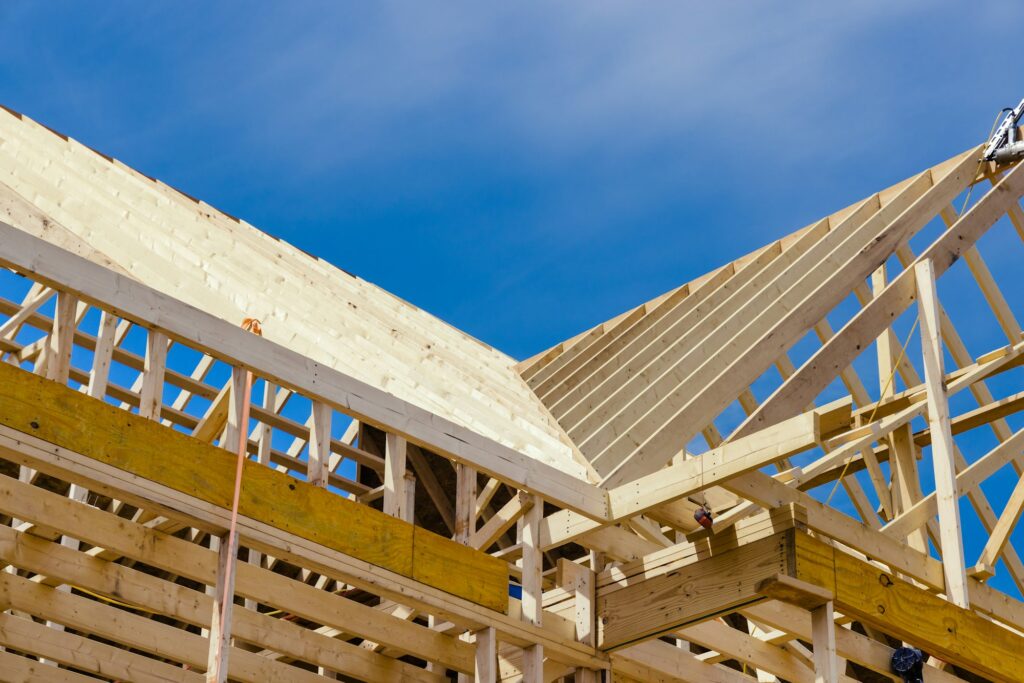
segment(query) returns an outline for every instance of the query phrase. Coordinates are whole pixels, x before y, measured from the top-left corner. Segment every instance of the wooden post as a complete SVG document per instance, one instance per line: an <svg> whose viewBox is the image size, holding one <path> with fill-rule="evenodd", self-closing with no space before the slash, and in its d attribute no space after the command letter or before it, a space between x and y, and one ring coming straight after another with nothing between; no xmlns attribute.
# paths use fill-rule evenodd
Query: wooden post
<svg viewBox="0 0 1024 683"><path fill-rule="evenodd" d="M405 502L403 506L401 519L411 524L415 524L415 507L416 485L416 477L412 472L407 470L404 477Z"/></svg>
<svg viewBox="0 0 1024 683"><path fill-rule="evenodd" d="M876 340L877 350L877 364L879 384L880 398L884 399L895 395L895 383L888 380L893 374L898 344L891 327L886 327ZM872 273L872 292L875 298L879 297L887 284L887 267L883 263L877 270Z"/></svg>
<svg viewBox="0 0 1024 683"><path fill-rule="evenodd" d="M69 379L74 338L77 325L76 315L78 304L77 296L65 291L58 291L57 302L51 332L47 340L46 352L42 357L45 361L45 376L49 379L62 384L67 384ZM68 494L71 498L80 502L85 500L87 490L73 483ZM30 468L19 466L19 480L31 481L35 473ZM78 550L79 540L63 536L60 541L63 546ZM60 631L65 630L63 625L47 620L47 627ZM62 585L57 588L64 592L70 592L70 586ZM43 657L40 662L47 664L57 664Z"/></svg>
<svg viewBox="0 0 1024 683"><path fill-rule="evenodd" d="M565 590L574 594L574 613L576 640L591 647L595 645L596 637L594 604L595 598L595 573L587 567L564 558L559 560L557 571L557 584ZM598 671L592 669L576 668L574 680L578 683L597 683L599 675Z"/></svg>
<svg viewBox="0 0 1024 683"><path fill-rule="evenodd" d="M388 514L405 520L407 502L405 473L406 469L407 442L402 436L388 432L386 439L383 511Z"/></svg>
<svg viewBox="0 0 1024 683"><path fill-rule="evenodd" d="M469 539L476 531L476 502L477 475L476 470L461 463L457 463L456 470L455 530L453 539L462 544L467 544Z"/></svg>
<svg viewBox="0 0 1024 683"><path fill-rule="evenodd" d="M144 364L140 398L139 415L148 419L159 420L161 410L166 358L168 345L168 340L165 334L151 328L148 332L147 346Z"/></svg>
<svg viewBox="0 0 1024 683"><path fill-rule="evenodd" d="M475 632L475 683L496 683L497 678L496 655L496 629L492 627L486 627Z"/></svg>
<svg viewBox="0 0 1024 683"><path fill-rule="evenodd" d="M895 430L886 437L890 450L890 519L900 514L921 498L915 451L910 424ZM876 340L880 399L884 400L895 395L896 386L894 376L896 371L897 349L899 345L891 327L886 327ZM879 297L887 285L887 267L883 263L872 275L872 291L875 298ZM918 529L908 536L908 545L922 552L927 552L928 546L925 531ZM864 451L866 457L870 449Z"/></svg>
<svg viewBox="0 0 1024 683"><path fill-rule="evenodd" d="M272 446L272 427L263 421L256 426L257 460L261 465L269 466ZM275 385L264 379L262 403L263 409L269 412L275 412L275 404L277 393ZM257 566L262 566L262 553L258 550L249 547L247 557L248 563ZM256 601L250 598L245 598L245 606L249 609L256 609L257 605Z"/></svg>
<svg viewBox="0 0 1024 683"><path fill-rule="evenodd" d="M531 493L532 503L522 518L520 528L520 540L522 544L522 619L538 626L542 626L542 612L543 586L542 582L543 554L539 544L540 525L543 518L543 498ZM541 683L543 679L543 646L538 644L523 649L523 683Z"/></svg>
<svg viewBox="0 0 1024 683"><path fill-rule="evenodd" d="M331 444L331 430L332 410L330 406L322 402L317 401L313 403L311 417L307 481L317 486L326 487L328 483L330 450Z"/></svg>
<svg viewBox="0 0 1024 683"><path fill-rule="evenodd" d="M257 427L257 461L264 466L270 466L273 434L272 427L268 424L264 422L260 422ZM266 411L272 413L277 412L275 408L277 392L275 385L268 380L264 380L262 403L262 408Z"/></svg>
<svg viewBox="0 0 1024 683"><path fill-rule="evenodd" d="M102 311L100 319L96 345L94 352L93 361L87 392L89 396L102 400L105 396L108 383L114 345L117 322L116 316L106 311Z"/></svg>
<svg viewBox="0 0 1024 683"><path fill-rule="evenodd" d="M209 643L206 683L226 683L228 672L228 657L230 649L231 619L235 577L235 562L231 552L237 550L237 544L225 535L218 538L218 564L216 582L212 596L213 600L211 626L208 637Z"/></svg>
<svg viewBox="0 0 1024 683"><path fill-rule="evenodd" d="M68 292L58 291L56 309L52 328L47 344L46 359L47 357L46 374L47 378L63 384L68 382L75 329L76 329L76 313L78 301L74 295Z"/></svg>
<svg viewBox="0 0 1024 683"><path fill-rule="evenodd" d="M812 610L813 657L815 670L815 683L838 683L839 679L833 602L830 600Z"/></svg>
<svg viewBox="0 0 1024 683"><path fill-rule="evenodd" d="M949 418L948 399L944 376L943 357L940 335L940 317L933 265L927 258L914 266L917 287L929 422L932 438L931 444L939 522L942 559L948 600L961 607L968 608L967 580L962 541L953 444Z"/></svg>

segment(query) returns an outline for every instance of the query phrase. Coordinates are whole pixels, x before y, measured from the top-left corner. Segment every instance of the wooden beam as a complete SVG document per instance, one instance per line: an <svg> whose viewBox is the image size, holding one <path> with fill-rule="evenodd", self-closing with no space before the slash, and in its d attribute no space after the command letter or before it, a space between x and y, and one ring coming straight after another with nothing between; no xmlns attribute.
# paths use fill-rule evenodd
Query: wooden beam
<svg viewBox="0 0 1024 683"><path fill-rule="evenodd" d="M205 639L165 624L92 600L70 594L9 574L0 574L0 590L7 591L13 608L62 624L68 628L91 634L201 669L206 663L206 646ZM232 648L230 660L230 678L251 683L258 683L276 678L299 682L317 683L318 678L315 674L265 658L238 648Z"/></svg>
<svg viewBox="0 0 1024 683"><path fill-rule="evenodd" d="M467 559L458 551L466 548L446 539L442 545L429 533L414 528L414 549L418 559L412 578L368 563L291 532L242 516L238 522L245 545L392 600L400 601L415 608L470 628L493 626L499 630L502 641L520 647L542 642L548 657L570 665L607 668L606 658L547 627L539 628L512 616L480 606L451 592L444 592L434 587L439 583L470 581L477 585L471 590L481 591L481 575L478 568L466 573ZM128 501L141 500L169 517L203 529L224 529L226 524L226 512L199 499L119 471L96 460L0 425L0 454L17 462L42 466L45 471L65 480L79 482L98 492L118 495ZM334 511L311 500L302 510L319 511L333 519L349 517L345 522L366 531L362 514L355 520L347 511ZM501 567L503 600L506 592L507 564L491 557ZM368 546L394 552L395 545L371 541ZM35 512L32 519L52 524L52 517L44 512ZM86 527L75 532L94 544ZM146 563L160 565L159 558L147 557ZM265 598L261 590L244 597ZM379 513L375 513L397 524L402 523ZM283 483L303 484L290 479ZM239 572L251 566L239 565ZM282 496L276 492L269 499ZM74 526L65 521L63 527Z"/></svg>
<svg viewBox="0 0 1024 683"><path fill-rule="evenodd" d="M777 575L791 573L787 554L793 543L794 530L789 530L735 547L701 560L694 556L687 562L678 562L671 571L618 585L598 586L597 603L598 625L598 647L606 651L613 650L759 602L765 598L757 590L763 582ZM729 581L722 581L722 576L729 576Z"/></svg>
<svg viewBox="0 0 1024 683"><path fill-rule="evenodd" d="M911 577L934 590L943 591L945 583L942 563L922 552L916 551L892 536L877 533L856 520L822 503L811 496L762 473L756 472L730 482L725 487L769 509L783 505L797 505L806 510L806 523L809 528L829 538L838 539L846 546L888 566L893 570ZM972 608L1020 630L1024 630L1024 606L1016 601L1008 601L1005 595L972 580L968 585Z"/></svg>
<svg viewBox="0 0 1024 683"><path fill-rule="evenodd" d="M13 340L24 323L42 306L46 303L56 294L55 290L35 282L21 304L9 318L0 325L0 339Z"/></svg>
<svg viewBox="0 0 1024 683"><path fill-rule="evenodd" d="M0 614L0 644L7 648L34 655L85 671L101 672L113 678L136 681L140 683L202 683L203 675L177 666L93 640L35 623L31 619L21 618L8 614ZM58 670L51 665L48 672L60 676ZM13 671L0 664L0 668L10 675ZM26 676L26 680L54 680L50 678L33 679ZM96 679L82 677L89 682Z"/></svg>
<svg viewBox="0 0 1024 683"><path fill-rule="evenodd" d="M217 537L216 544L211 537L211 548L216 545L218 553L217 577L212 589L212 609L208 636L209 648L206 672L207 683L226 683L229 669L228 659L231 641L239 536L234 524L236 511L235 503L241 493L235 489L231 508L233 513L231 525L226 533ZM244 459L247 433L251 384L251 375L247 370L232 367L224 437L220 446L240 459ZM236 473L241 474L241 460L236 466ZM241 479L236 479L236 487L243 485Z"/></svg>
<svg viewBox="0 0 1024 683"><path fill-rule="evenodd" d="M239 515L272 526L407 577L425 581L448 592L504 612L507 605L507 567L503 562L419 529L414 542L412 526L318 487L246 460ZM213 447L168 428L10 366L0 367L0 423L135 476L146 479L227 511L230 507L234 489L235 456L222 449ZM455 573L439 571L438 562L461 561L474 569ZM76 424L68 424L66 415L76 415ZM158 459L151 456L156 449L162 456Z"/></svg>
<svg viewBox="0 0 1024 683"><path fill-rule="evenodd" d="M385 458L383 510L387 514L410 522L412 511L406 509L408 499L406 491L406 462L407 444L404 438L396 434L386 433L386 441Z"/></svg>
<svg viewBox="0 0 1024 683"><path fill-rule="evenodd" d="M634 326L635 333L621 336L594 357L590 364L544 397L545 403L560 423L571 429L578 424L616 387L622 385L623 372L630 366L639 369L655 358L664 346L658 339L680 337L696 319L710 311L726 294L719 286L734 277L734 267L728 266L711 273L704 282L690 289L690 294L662 316L646 316ZM749 267L744 275L735 280L737 285L757 272L758 267Z"/></svg>
<svg viewBox="0 0 1024 683"><path fill-rule="evenodd" d="M957 490L952 437L950 429L948 401L944 370L943 351L940 338L938 302L933 265L929 258L916 263L915 274L917 284L923 356L928 399L928 418L933 438L931 447L939 520L942 556L946 580L946 592L952 602L961 607L968 608L967 581L959 513L959 495Z"/></svg>
<svg viewBox="0 0 1024 683"><path fill-rule="evenodd" d="M101 311L99 327L87 389L87 393L90 397L101 399L105 397L109 378L109 374L115 343L115 336L117 321L117 317L106 311Z"/></svg>
<svg viewBox="0 0 1024 683"><path fill-rule="evenodd" d="M210 625L214 599L197 592L139 571L65 550L57 550L42 540L8 529L0 529L0 549L5 557L26 569L55 575L66 581L91 592L193 625ZM416 667L361 650L357 646L313 632L287 620L281 620L250 610L238 609L235 620L235 635L245 642L254 643L311 663L336 667L359 677L376 678L402 676L417 680L433 680ZM290 582L278 579L277 584L286 584ZM207 671L212 675L213 671L207 663Z"/></svg>
<svg viewBox="0 0 1024 683"><path fill-rule="evenodd" d="M679 632L691 641L711 650L705 655L719 654L713 659L725 659L734 658L745 665L745 669L754 669L758 671L767 672L788 681L812 681L813 671L799 656L783 648L734 628L719 620L710 620L689 626Z"/></svg>
<svg viewBox="0 0 1024 683"><path fill-rule="evenodd" d="M356 419L390 431L399 431L403 437L436 453L471 466L494 477L527 488L560 505L602 520L607 514L606 495L600 489L545 463L480 435L324 365L312 363L308 358L199 310L132 279L116 273L0 221L0 264L59 289L69 290L88 303L116 311L122 317L145 326L157 324L162 333L231 364L252 370L256 375L326 403ZM160 310L159 320L154 319L153 310Z"/></svg>
<svg viewBox="0 0 1024 683"><path fill-rule="evenodd" d="M643 394L655 397L658 402L629 425L608 423L615 437L599 457L625 457L603 481L608 485L618 485L655 471L669 459L680 442L685 443L728 405L768 367L871 272L886 255L922 228L934 214L972 181L978 162L968 154L961 157L955 169L944 175L928 171L924 176L926 191L915 197L912 185L832 248L830 236L843 233L838 227L803 255L801 265L781 274L776 285L765 289L746 303L750 317L742 316L737 325L723 325L704 338L693 352L699 358L681 361L681 373L666 373ZM913 200L902 208L905 199Z"/></svg>
<svg viewBox="0 0 1024 683"><path fill-rule="evenodd" d="M207 637L209 645L206 669L207 673L206 683L226 683L229 669L229 658L232 635L232 624L237 557L237 532L232 539L227 533L217 538L210 546L216 546L218 557L216 581L207 592L211 599L211 619Z"/></svg>
<svg viewBox="0 0 1024 683"><path fill-rule="evenodd" d="M914 645L943 660L979 675L1000 680L1016 680L1019 676L1019 654L1024 648L1024 637L992 622L970 610L959 607L912 584L896 575L827 545L821 541L802 534L796 538L796 577L834 592L836 610Z"/></svg>
<svg viewBox="0 0 1024 683"><path fill-rule="evenodd" d="M421 448L413 444L409 444L407 448L407 458L420 482L440 515L449 533L454 533L455 523L455 512L444 487L440 482Z"/></svg>
<svg viewBox="0 0 1024 683"><path fill-rule="evenodd" d="M832 340L818 351L791 377L763 403L756 413L748 418L733 434L732 438L751 433L790 416L815 399L841 369L848 366L898 314L914 303L916 296L915 270L908 267L889 283L884 291L863 307L836 335ZM1011 170L983 197L962 216L919 256L918 261L931 259L935 276L939 276L982 236L1024 193L1024 172L1019 164Z"/></svg>
<svg viewBox="0 0 1024 683"><path fill-rule="evenodd" d="M357 602L249 564L239 565L235 592L311 622L340 627L357 636L378 641L424 659L432 658L453 669L468 671L472 668L472 650L449 636L404 621ZM18 509L33 519L44 517L95 546L109 549L143 563L203 584L214 584L218 568L218 553L85 505L75 503L49 492L13 481L3 488L5 509ZM163 583L147 574L62 549L27 534L0 528L0 554L18 565L41 574L50 575L122 601L142 605L188 623L203 625L209 622L211 598L198 601L183 587ZM258 642L268 632L284 638L287 628L268 628L274 623L262 621L254 613L240 610L237 622L240 636ZM279 651L291 651L286 641L261 641ZM373 662L360 654L361 662Z"/></svg>
<svg viewBox="0 0 1024 683"><path fill-rule="evenodd" d="M13 680L24 681L45 681L55 683L94 683L96 679L92 677L83 675L64 669L59 669L49 664L6 652L0 652L0 669Z"/></svg>
<svg viewBox="0 0 1024 683"><path fill-rule="evenodd" d="M520 540L523 546L522 567L522 618L531 624L541 625L542 619L543 587L542 583L543 565L543 553L539 545L539 528L543 513L543 502L538 496L532 496L529 507L525 512L521 521Z"/></svg>
<svg viewBox="0 0 1024 683"><path fill-rule="evenodd" d="M528 494L520 492L515 495L468 539L466 545L481 550L487 550L519 520L523 514L532 509L534 498Z"/></svg>
<svg viewBox="0 0 1024 683"><path fill-rule="evenodd" d="M835 629L837 655L860 665L897 683L901 680L891 669L891 660L894 649L886 644L848 628ZM813 641L813 633L811 615L803 608L777 601L769 601L744 609L743 614L759 623L782 630L793 636L809 642ZM930 683L961 683L963 679L936 667L929 667L927 676Z"/></svg>
<svg viewBox="0 0 1024 683"><path fill-rule="evenodd" d="M644 513L664 504L698 493L714 483L720 484L731 478L755 471L771 463L815 447L820 440L822 419L826 419L820 411L815 410L773 426L763 431L723 445L696 458L681 461L630 483L616 487L609 492L611 522L622 520ZM603 525L570 510L562 510L545 519L541 531L541 544L545 550L576 540ZM848 405L839 411L848 413Z"/></svg>
<svg viewBox="0 0 1024 683"><path fill-rule="evenodd" d="M741 672L730 668L707 663L672 645L658 640L649 640L615 652L612 657L614 671L626 674L639 681L655 681L667 683L751 683L752 679Z"/></svg>

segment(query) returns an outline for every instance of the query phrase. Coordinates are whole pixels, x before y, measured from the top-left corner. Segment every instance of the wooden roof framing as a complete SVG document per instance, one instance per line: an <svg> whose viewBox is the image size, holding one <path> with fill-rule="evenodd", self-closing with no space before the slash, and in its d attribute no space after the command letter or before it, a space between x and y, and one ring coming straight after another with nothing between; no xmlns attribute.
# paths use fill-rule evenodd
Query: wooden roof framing
<svg viewBox="0 0 1024 683"><path fill-rule="evenodd" d="M927 681L1018 680L1016 654L1024 644L1024 565L1012 542L1024 506L1021 366L1024 358L1016 289L981 254L995 225L1005 233L999 249L1024 249L1024 170L979 163L977 148L967 151L520 363L363 281L19 115L0 113L0 265L10 270L0 297L0 474L0 646L0 672L17 680L361 680L596 681L603 669L616 681L897 681L888 660L903 641L928 652ZM237 557L228 557L232 454L238 442L246 447ZM963 337L961 296L939 298L944 277L970 278L979 287L971 327ZM698 504L713 509L714 533L701 529L692 516ZM263 339L237 327L247 315L262 318ZM226 624L218 607L224 594L234 596Z"/></svg>

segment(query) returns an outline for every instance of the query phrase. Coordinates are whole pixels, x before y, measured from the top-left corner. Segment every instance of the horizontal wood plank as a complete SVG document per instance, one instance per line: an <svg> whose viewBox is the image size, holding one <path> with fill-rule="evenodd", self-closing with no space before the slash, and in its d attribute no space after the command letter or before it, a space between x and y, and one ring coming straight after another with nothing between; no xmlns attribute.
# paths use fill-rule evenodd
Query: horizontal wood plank
<svg viewBox="0 0 1024 683"><path fill-rule="evenodd" d="M4 425L225 509L230 508L234 486L235 455L165 427L12 366L0 363L0 424ZM259 464L246 461L239 510L240 514L412 579L418 563L420 577L430 577L429 585L495 610L507 611L507 564L438 536L430 541L424 530L419 547L424 550L417 564L412 525ZM448 550L436 551L447 544L463 565L463 572L452 573L433 569ZM463 574L474 574L477 580L467 583Z"/></svg>

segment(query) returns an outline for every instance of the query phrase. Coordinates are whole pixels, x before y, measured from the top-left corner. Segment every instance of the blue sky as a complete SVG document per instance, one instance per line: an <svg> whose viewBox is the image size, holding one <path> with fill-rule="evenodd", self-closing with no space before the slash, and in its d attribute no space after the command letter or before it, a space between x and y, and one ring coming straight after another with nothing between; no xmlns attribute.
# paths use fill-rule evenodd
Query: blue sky
<svg viewBox="0 0 1024 683"><path fill-rule="evenodd" d="M1011 2L611 2L509 3L7 2L0 5L0 102L370 280L518 358L526 357L984 140L996 112L1024 97L1017 47L1024 4ZM955 320L974 354L1006 343L961 266L939 282L944 299L958 305ZM990 266L1004 286L1019 269L1022 244L1004 224L981 242ZM960 440L970 461L994 445L989 433ZM997 398L1020 390L1021 370L992 383ZM992 506L1001 511L1010 488L992 486ZM1021 316L1024 292L1004 291ZM874 384L872 360L858 366ZM977 529L968 528L969 545L978 545ZM913 312L900 321L905 335Z"/></svg>
<svg viewBox="0 0 1024 683"><path fill-rule="evenodd" d="M1024 7L1008 2L692 3L278 3L5 3L0 6L5 39L0 46L0 98L11 107L371 280L519 358L529 355L963 149L983 138L996 111L1024 95L1015 71L1014 33Z"/></svg>

